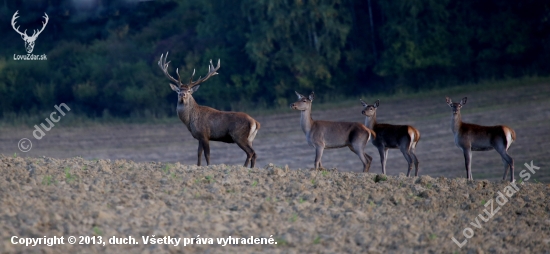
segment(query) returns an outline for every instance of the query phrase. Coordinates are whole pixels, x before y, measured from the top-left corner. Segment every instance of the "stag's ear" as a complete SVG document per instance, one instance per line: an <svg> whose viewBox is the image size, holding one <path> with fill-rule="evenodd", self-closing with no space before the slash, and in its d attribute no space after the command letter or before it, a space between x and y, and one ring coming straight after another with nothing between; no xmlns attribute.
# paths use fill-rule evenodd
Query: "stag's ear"
<svg viewBox="0 0 550 254"><path fill-rule="evenodd" d="M191 88L191 94L195 92L200 88L200 84L198 85L196 85Z"/></svg>
<svg viewBox="0 0 550 254"><path fill-rule="evenodd" d="M379 107L380 102L378 99L374 104L375 109L376 108Z"/></svg>
<svg viewBox="0 0 550 254"><path fill-rule="evenodd" d="M467 97L464 97L461 101L460 103L462 106L466 104L467 100Z"/></svg>
<svg viewBox="0 0 550 254"><path fill-rule="evenodd" d="M312 101L314 100L315 96L314 97L314 92L312 92L309 96L309 100Z"/></svg>
<svg viewBox="0 0 550 254"><path fill-rule="evenodd" d="M178 92L181 90L176 86L171 83L170 82L170 86L173 91Z"/></svg>
<svg viewBox="0 0 550 254"><path fill-rule="evenodd" d="M451 98L447 97L446 98L446 103L450 106L452 106L452 102Z"/></svg>
<svg viewBox="0 0 550 254"><path fill-rule="evenodd" d="M361 98L360 101L363 107L365 107L369 104L365 103Z"/></svg>
<svg viewBox="0 0 550 254"><path fill-rule="evenodd" d="M302 95L295 91L295 92L298 97L298 99L301 99L305 97L305 96Z"/></svg>

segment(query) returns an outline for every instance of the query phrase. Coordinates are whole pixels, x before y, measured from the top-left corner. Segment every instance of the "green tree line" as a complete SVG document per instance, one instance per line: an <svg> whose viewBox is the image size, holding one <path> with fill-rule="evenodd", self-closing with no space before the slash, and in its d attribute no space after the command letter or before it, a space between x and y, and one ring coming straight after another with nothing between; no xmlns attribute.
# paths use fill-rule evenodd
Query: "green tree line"
<svg viewBox="0 0 550 254"><path fill-rule="evenodd" d="M35 114L52 108L54 104L65 103L81 114L91 117L111 116L122 117L142 116L163 117L174 113L176 97L157 65L160 55L169 51L172 74L178 67L184 80L197 68L197 76L207 73L207 61L221 59L220 74L203 85L195 97L199 103L226 110L245 110L249 108L268 108L285 106L294 99L294 89L305 93L314 90L322 99L340 98L368 92L392 92L404 89L418 90L423 88L452 85L488 79L501 79L530 75L550 75L550 2L530 0L521 1L501 0L474 1L422 0L224 0L178 1L171 0L141 1L116 0L112 1L7 1L0 2L0 117L16 114ZM30 35L42 26L44 12L49 16L49 22L38 38L32 54L48 56L46 61L14 60L14 55L26 55L24 42L11 26L12 16L18 10L17 24Z"/></svg>

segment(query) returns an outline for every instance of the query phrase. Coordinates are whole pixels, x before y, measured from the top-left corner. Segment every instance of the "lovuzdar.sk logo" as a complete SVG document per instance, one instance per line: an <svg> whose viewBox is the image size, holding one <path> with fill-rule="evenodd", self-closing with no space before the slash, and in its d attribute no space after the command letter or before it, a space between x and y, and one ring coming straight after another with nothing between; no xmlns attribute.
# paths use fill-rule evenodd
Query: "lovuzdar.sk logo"
<svg viewBox="0 0 550 254"><path fill-rule="evenodd" d="M35 45L35 41L45 28L48 22L49 18L45 12L43 18L46 20L42 22L42 27L40 30L34 29L32 35L28 36L26 28L23 32L19 31L19 26L16 27L16 19L20 17L18 17L18 11L16 11L13 16L11 22L12 27L17 33L21 35L21 37L24 41L26 50L28 54L26 55L18 55L14 54L14 60L47 60L47 56L45 54L41 55L36 55L32 54Z"/></svg>

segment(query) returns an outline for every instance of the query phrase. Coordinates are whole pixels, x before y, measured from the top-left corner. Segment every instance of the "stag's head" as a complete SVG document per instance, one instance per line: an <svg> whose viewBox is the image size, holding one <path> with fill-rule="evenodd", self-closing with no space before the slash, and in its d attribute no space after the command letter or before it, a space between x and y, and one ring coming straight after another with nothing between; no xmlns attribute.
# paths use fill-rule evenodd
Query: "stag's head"
<svg viewBox="0 0 550 254"><path fill-rule="evenodd" d="M361 103L363 106L362 115L369 117L375 116L377 108L378 107L380 103L378 99L373 105L370 105L365 102L361 99L360 98Z"/></svg>
<svg viewBox="0 0 550 254"><path fill-rule="evenodd" d="M11 22L13 29L19 34L20 34L25 43L25 47L28 54L32 53L35 45L35 42L37 38L47 25L49 18L47 14L45 13L44 19L46 20L42 22L43 27L39 30L33 30L33 32L32 36L28 36L26 32L27 30L23 31L25 32L20 32L19 29L20 26L15 27L16 23L16 19L20 17L16 16L18 15L18 11L16 11L13 16Z"/></svg>
<svg viewBox="0 0 550 254"><path fill-rule="evenodd" d="M465 97L458 103L453 103L451 99L452 98L446 97L446 101L449 106L451 107L453 114L460 114L460 111L461 107L465 105L467 100L467 97Z"/></svg>
<svg viewBox="0 0 550 254"><path fill-rule="evenodd" d="M220 60L218 60L217 67L214 67L211 59L209 66L209 71L205 77L199 77L199 80L193 81L195 69L188 83L182 83L181 78L179 73L179 69L176 69L176 73L178 77L178 79L173 78L168 72L168 68L170 61L166 62L167 57L168 53L165 55L161 55L160 59L158 63L159 66L167 78L171 81L170 86L172 90L178 93L178 102L187 105L193 93L199 89L201 83L205 81L211 77L218 74L216 71L220 68Z"/></svg>
<svg viewBox="0 0 550 254"><path fill-rule="evenodd" d="M295 92L298 97L298 101L294 102L295 103L290 104L290 108L296 110L303 111L307 110L311 108L312 101L314 100L314 92L313 92L307 97L304 96L295 91Z"/></svg>

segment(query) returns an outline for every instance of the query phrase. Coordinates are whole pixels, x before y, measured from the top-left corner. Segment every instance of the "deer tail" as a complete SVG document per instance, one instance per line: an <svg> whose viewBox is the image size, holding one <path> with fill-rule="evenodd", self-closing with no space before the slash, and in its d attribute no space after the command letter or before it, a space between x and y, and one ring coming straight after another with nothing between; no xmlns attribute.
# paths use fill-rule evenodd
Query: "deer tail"
<svg viewBox="0 0 550 254"><path fill-rule="evenodd" d="M252 143L255 138L256 135L258 130L260 129L260 123L257 121L253 119L253 121L251 123L248 139L248 141Z"/></svg>
<svg viewBox="0 0 550 254"><path fill-rule="evenodd" d="M514 130L507 126L503 126L502 125L505 136L506 143L505 145L507 151L508 149L512 143L512 142L516 140L516 135Z"/></svg>
<svg viewBox="0 0 550 254"><path fill-rule="evenodd" d="M408 131L410 138L410 145L409 149L415 149L417 144L420 139L420 132L415 128L411 126L408 127Z"/></svg>

